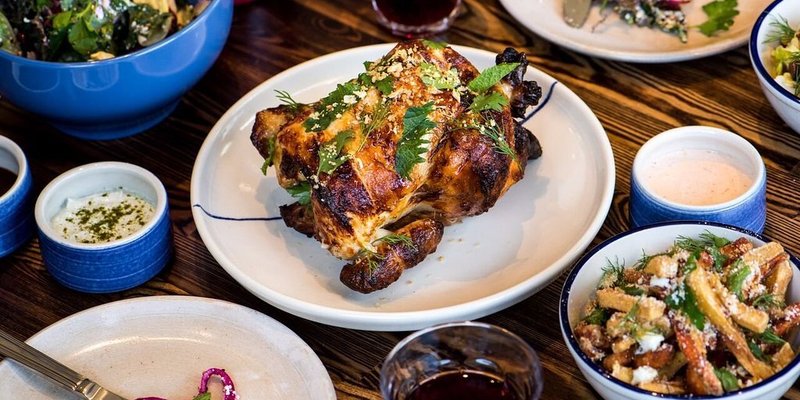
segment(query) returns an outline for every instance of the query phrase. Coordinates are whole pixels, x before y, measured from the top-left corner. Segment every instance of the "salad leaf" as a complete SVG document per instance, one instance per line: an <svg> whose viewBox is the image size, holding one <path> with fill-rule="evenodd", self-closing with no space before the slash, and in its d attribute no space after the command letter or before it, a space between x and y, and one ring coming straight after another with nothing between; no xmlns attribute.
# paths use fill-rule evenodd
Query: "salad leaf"
<svg viewBox="0 0 800 400"><path fill-rule="evenodd" d="M738 4L737 0L715 0L701 7L708 17L707 21L697 27L705 36L712 36L720 31L727 31L734 22L734 17L740 13L737 9Z"/></svg>

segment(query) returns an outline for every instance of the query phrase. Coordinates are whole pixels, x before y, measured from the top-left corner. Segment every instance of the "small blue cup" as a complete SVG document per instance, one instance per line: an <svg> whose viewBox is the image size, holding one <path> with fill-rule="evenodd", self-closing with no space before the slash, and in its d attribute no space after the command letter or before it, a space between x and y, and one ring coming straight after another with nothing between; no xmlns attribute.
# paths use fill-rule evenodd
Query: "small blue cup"
<svg viewBox="0 0 800 400"><path fill-rule="evenodd" d="M53 277L65 286L78 291L92 293L105 293L121 291L140 285L155 276L171 259L173 254L171 228L166 191L163 185L156 176L141 167L121 162L99 162L78 167L62 174L45 187L35 204L35 217L39 232L41 253L46 266ZM155 212L152 218L139 230L129 236L106 243L90 244L76 242L67 239L54 229L52 222L54 217L65 205L69 199L77 199L122 188L126 192L135 194L154 206Z"/></svg>
<svg viewBox="0 0 800 400"><path fill-rule="evenodd" d="M735 226L759 233L763 231L766 219L766 173L763 161L755 148L743 138L731 132L716 128L700 126L688 126L670 130L655 136L642 146L635 158L632 171L629 214L632 227L637 227L671 221L710 221ZM691 154L697 168L693 170L685 169L688 161L681 159L681 154ZM672 176L670 181L664 176L673 173L678 174L682 167L688 172L682 180ZM707 188L707 193L690 189L699 182L712 182L708 185L698 185L700 189ZM677 196L664 194L673 190L681 193L680 200L675 200ZM725 195L710 197L710 192L715 190ZM652 169L660 163L659 170ZM692 193L697 193L697 198L692 198Z"/></svg>
<svg viewBox="0 0 800 400"><path fill-rule="evenodd" d="M6 192L0 192L0 258L10 254L26 242L32 235L34 231L32 179L25 155L18 145L4 136L0 136L0 168L10 172L16 176L16 180Z"/></svg>

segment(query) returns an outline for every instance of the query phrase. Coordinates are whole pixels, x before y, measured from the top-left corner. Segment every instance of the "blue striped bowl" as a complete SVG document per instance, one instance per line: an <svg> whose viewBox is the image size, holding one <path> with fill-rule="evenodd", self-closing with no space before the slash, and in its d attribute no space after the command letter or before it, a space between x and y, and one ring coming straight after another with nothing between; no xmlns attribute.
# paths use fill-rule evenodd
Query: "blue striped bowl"
<svg viewBox="0 0 800 400"><path fill-rule="evenodd" d="M101 162L81 166L66 172L55 179L42 191L35 205L35 216L39 233L41 252L46 266L53 277L60 283L74 290L92 293L105 293L121 291L140 285L158 274L171 259L173 254L171 227L165 188L155 175L140 167L130 164L118 162ZM145 199L155 206L155 215L142 229L128 237L107 243L95 244L81 244L64 239L52 226L51 221L70 198L79 198L121 187Z"/></svg>
<svg viewBox="0 0 800 400"><path fill-rule="evenodd" d="M32 179L25 155L18 145L6 137L0 136L0 167L17 175L17 179L8 191L0 194L0 257L4 257L17 249L31 237L34 231L32 184Z"/></svg>

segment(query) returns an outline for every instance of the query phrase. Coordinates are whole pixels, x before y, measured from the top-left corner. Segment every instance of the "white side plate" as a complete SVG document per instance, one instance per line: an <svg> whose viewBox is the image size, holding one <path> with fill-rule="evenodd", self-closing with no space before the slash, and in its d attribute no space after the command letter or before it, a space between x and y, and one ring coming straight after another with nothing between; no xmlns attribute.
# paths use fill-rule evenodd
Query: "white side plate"
<svg viewBox="0 0 800 400"><path fill-rule="evenodd" d="M517 184L488 212L447 228L438 249L388 288L365 296L340 284L339 273L345 262L334 258L315 241L285 226L282 221L249 221L216 219L208 214L233 218L277 216L279 206L293 201L286 191L278 186L272 169L265 178L259 171L263 161L248 139L256 111L279 105L274 90L287 90L300 102L313 102L326 95L338 84L354 77L363 70L363 61L378 59L392 48L391 43L352 49L324 56L291 68L256 87L229 110L212 129L198 155L192 176L191 191L194 219L203 240L216 260L244 287L267 302L290 313L322 323L363 330L411 330L441 322L481 317L519 302L547 285L589 245L605 219L613 195L614 165L610 144L596 116L571 90L531 66L526 77L542 85L544 95L539 110L525 125L540 139L545 155L528 164L525 178ZM463 47L454 47L481 70L494 64L494 53Z"/></svg>
<svg viewBox="0 0 800 400"><path fill-rule="evenodd" d="M689 28L687 43L683 43L675 36L656 29L628 25L612 12L603 23L599 5L595 2L587 21L581 28L572 28L564 22L562 16L563 0L500 0L508 12L522 24L536 34L554 43L587 55L621 61L649 63L660 63L690 60L721 53L743 45L747 42L752 28L761 11L765 9L772 0L746 0L738 2L739 15L735 16L734 23L728 31L722 31L711 37L707 37L694 27L703 23L709 18L701 8L712 0L693 0L683 6Z"/></svg>
<svg viewBox="0 0 800 400"><path fill-rule="evenodd" d="M267 316L249 308L218 300L181 296L154 296L114 302L89 309L61 320L33 336L27 343L127 399L149 396L156 396L171 399L189 399L195 396L202 372L211 367L224 368L231 376L241 399L277 399L334 400L336 396L330 377L319 359L303 340L282 324ZM73 398L63 389L15 362L4 360L0 365L0 397L6 399L49 400ZM216 378L209 386L213 399L221 399L221 385Z"/></svg>

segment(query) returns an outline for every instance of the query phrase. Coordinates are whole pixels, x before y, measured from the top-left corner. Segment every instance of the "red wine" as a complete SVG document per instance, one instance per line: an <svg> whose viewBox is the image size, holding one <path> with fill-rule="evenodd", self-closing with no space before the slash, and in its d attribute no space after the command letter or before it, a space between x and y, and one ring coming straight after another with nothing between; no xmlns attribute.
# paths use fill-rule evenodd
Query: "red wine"
<svg viewBox="0 0 800 400"><path fill-rule="evenodd" d="M431 24L439 21L449 16L457 5L457 0L375 0L375 4L384 17L390 21L404 25L411 26L419 26Z"/></svg>
<svg viewBox="0 0 800 400"><path fill-rule="evenodd" d="M453 371L434 376L424 381L408 395L407 400L520 400L506 383L496 377L475 371Z"/></svg>
<svg viewBox="0 0 800 400"><path fill-rule="evenodd" d="M17 175L10 171L0 167L0 196L6 193L13 185L17 179Z"/></svg>

